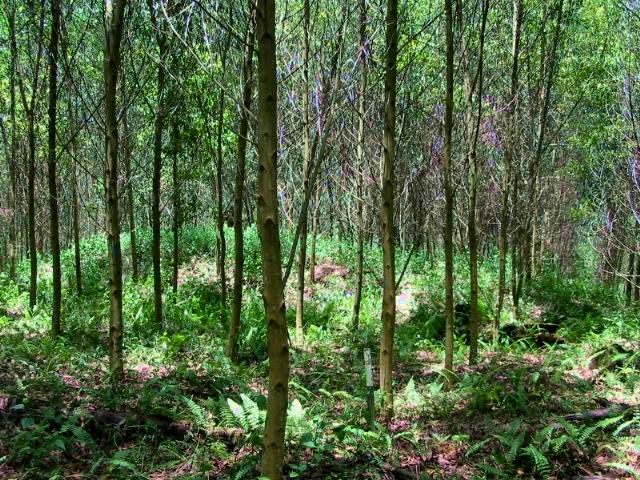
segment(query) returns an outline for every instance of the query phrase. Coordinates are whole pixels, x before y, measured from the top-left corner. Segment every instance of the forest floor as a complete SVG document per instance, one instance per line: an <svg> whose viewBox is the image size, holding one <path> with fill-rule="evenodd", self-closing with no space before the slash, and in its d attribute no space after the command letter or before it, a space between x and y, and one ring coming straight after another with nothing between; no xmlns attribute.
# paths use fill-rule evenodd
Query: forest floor
<svg viewBox="0 0 640 480"><path fill-rule="evenodd" d="M349 254L326 250L317 282L306 291L306 346L291 350L290 403L287 432L287 477L308 479L533 478L634 479L640 476L640 350L638 314L621 306L614 294L586 282L555 277L541 280L528 292L520 320L504 325L500 344L488 342L488 321L484 326L478 365L466 366L463 295L459 301L455 385L445 390L442 372L440 266L437 262L428 276L418 264L407 275L398 293L399 320L396 331L395 414L391 423L368 429L362 349L376 350L379 332L379 295L373 278L365 294L361 322L356 332L351 323L353 277ZM0 478L146 478L158 480L176 478L257 478L268 370L258 282L246 286L240 366L231 365L224 356L225 330L223 310L213 279L213 262L204 254L184 263L177 297L167 293L165 326L152 326L152 281L126 282L126 379L116 385L108 379L106 348L106 301L99 281L65 303L65 335L55 343L48 337L48 313L43 309L28 313L27 296L20 287L0 278L0 384ZM98 258L86 277L102 275ZM295 294L291 283L286 295L290 306ZM42 302L46 304L48 286L43 282ZM489 275L481 286L492 284Z"/></svg>

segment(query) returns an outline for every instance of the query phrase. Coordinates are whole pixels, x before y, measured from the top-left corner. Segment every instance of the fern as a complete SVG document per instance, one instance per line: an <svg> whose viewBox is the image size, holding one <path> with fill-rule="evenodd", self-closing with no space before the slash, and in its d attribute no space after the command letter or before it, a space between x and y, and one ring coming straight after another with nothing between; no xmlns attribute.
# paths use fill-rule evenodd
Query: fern
<svg viewBox="0 0 640 480"><path fill-rule="evenodd" d="M465 455L469 458L473 456L481 450L491 439L489 438L482 441L476 443L470 446Z"/></svg>
<svg viewBox="0 0 640 480"><path fill-rule="evenodd" d="M183 396L182 399L187 406L196 423L197 426L201 428L205 427L207 422L206 419L206 414L203 408L190 398Z"/></svg>
<svg viewBox="0 0 640 480"><path fill-rule="evenodd" d="M542 476L547 477L551 474L552 469L551 464L543 452L533 445L529 445L522 450L522 451L526 453L532 460L535 466L536 471L542 475Z"/></svg>
<svg viewBox="0 0 640 480"><path fill-rule="evenodd" d="M508 462L511 465L515 464L515 463L525 439L525 433L523 430L513 441L510 446L510 448L506 456Z"/></svg>
<svg viewBox="0 0 640 480"><path fill-rule="evenodd" d="M244 394L241 394L241 403L237 403L233 399L228 398L225 405L221 409L221 417L225 426L230 427L238 426L248 433L255 433L260 431L264 428L265 413L260 410L257 403Z"/></svg>

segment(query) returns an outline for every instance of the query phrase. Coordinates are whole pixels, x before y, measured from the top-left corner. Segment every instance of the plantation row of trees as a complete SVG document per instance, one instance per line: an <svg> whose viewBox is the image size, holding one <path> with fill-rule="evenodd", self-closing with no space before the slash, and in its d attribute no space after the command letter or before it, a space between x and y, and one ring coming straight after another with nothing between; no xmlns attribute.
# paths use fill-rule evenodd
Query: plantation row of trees
<svg viewBox="0 0 640 480"><path fill-rule="evenodd" d="M442 249L445 256L446 372L454 368L454 254L464 253L469 262L470 364L476 362L479 326L478 259L497 258L499 273L498 296L490 300L493 338L497 341L507 305L517 318L520 298L537 272L550 266L568 272L579 265L585 238L598 253L601 279L624 288L630 302L640 301L640 128L638 124L640 12L633 1L553 0L291 1L206 2L186 0L111 0L83 2L59 0L2 0L0 124L5 161L0 164L0 268L15 280L21 259L29 257L30 306L38 305L38 258L51 254L53 286L51 334L63 335L62 294L82 294L83 276L80 239L93 234L106 235L109 264L109 366L116 379L123 374L123 275L153 277L155 322L162 326L166 291L179 289L180 233L185 226L212 221L216 229L217 280L223 303L231 302L227 354L237 362L244 277L243 228L256 223L261 241L264 298L270 368L263 473L270 478L281 478L288 393L289 339L284 296L287 282L296 282L295 345L304 345L305 281L315 282L315 240L319 232L355 242L357 264L353 327L358 328L365 271L377 271L382 293L379 369L385 419L393 416L393 352L397 286L404 267L395 263L395 249L427 251L432 258ZM153 235L150 269L142 261L137 250L136 229L149 225ZM163 278L161 233L172 231L170 279ZM379 241L384 252L382 265L364 265L364 245ZM294 232L291 251L281 250L280 230ZM225 245L224 224L234 225L234 247ZM62 250L73 251L69 272L62 269ZM122 252L121 234L129 236L130 251ZM227 252L234 256L231 281Z"/></svg>

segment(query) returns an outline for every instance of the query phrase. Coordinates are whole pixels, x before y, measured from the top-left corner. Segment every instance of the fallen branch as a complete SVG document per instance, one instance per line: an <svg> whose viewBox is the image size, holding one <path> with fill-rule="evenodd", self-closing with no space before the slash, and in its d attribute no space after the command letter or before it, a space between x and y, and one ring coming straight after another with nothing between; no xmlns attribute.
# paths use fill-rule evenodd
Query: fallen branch
<svg viewBox="0 0 640 480"><path fill-rule="evenodd" d="M99 430L100 429L125 426L132 427L139 427L149 425L154 426L162 431L167 436L178 439L183 439L190 433L196 435L200 435L227 440L236 443L244 434L244 430L240 428L226 428L218 427L204 429L185 421L175 422L163 416L155 415L124 414L108 411L102 411L96 413L92 418Z"/></svg>
<svg viewBox="0 0 640 480"><path fill-rule="evenodd" d="M563 418L568 421L574 421L597 420L608 418L626 413L629 410L639 407L640 405L616 404L608 408L602 408L589 411L565 415Z"/></svg>

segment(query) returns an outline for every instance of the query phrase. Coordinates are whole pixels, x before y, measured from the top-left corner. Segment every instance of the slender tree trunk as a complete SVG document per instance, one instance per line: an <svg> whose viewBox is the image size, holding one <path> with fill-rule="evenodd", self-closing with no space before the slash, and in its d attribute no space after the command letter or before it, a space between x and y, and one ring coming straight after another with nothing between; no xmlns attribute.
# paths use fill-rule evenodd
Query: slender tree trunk
<svg viewBox="0 0 640 480"><path fill-rule="evenodd" d="M181 193L178 163L178 158L180 150L180 146L181 142L180 137L181 134L180 127L177 123L177 119L174 118L171 132L172 158L173 203L174 206L172 232L173 236L172 259L173 274L172 275L172 292L177 295L178 287L179 265L179 241L181 222Z"/></svg>
<svg viewBox="0 0 640 480"><path fill-rule="evenodd" d="M634 300L636 303L640 302L640 255L636 255L637 258L636 263L634 279L635 288L634 289Z"/></svg>
<svg viewBox="0 0 640 480"><path fill-rule="evenodd" d="M224 309L226 310L227 295L226 274L226 242L224 234L224 214L223 191L223 166L222 137L224 126L224 116L225 94L224 88L221 87L219 94L218 126L217 131L217 154L216 177L217 203L217 218L218 254L218 271L220 283L222 303ZM227 33L222 55L221 62L223 71L225 70L228 50L230 45L231 36Z"/></svg>
<svg viewBox="0 0 640 480"><path fill-rule="evenodd" d="M27 235L30 264L30 277L29 300L30 309L36 306L37 298L37 253L35 207L36 144L35 119L41 62L43 54L43 47L44 15L44 0L41 3L37 42L37 52L29 101L27 98L24 78L19 74L18 82L22 104L27 117L28 159L27 175L28 179L27 196L28 221L27 226ZM12 25L10 25L11 47L17 69L18 56L15 25L15 11L11 13Z"/></svg>
<svg viewBox="0 0 640 480"><path fill-rule="evenodd" d="M382 237L383 257L382 330L380 345L380 387L383 397L383 416L386 421L390 420L393 414L393 387L392 383L394 335L396 311L395 286L395 244L394 223L395 144L396 104L396 87L398 40L398 29L397 0L388 0L386 17L387 21L386 39L385 92L384 117L383 150L382 203L380 220Z"/></svg>
<svg viewBox="0 0 640 480"><path fill-rule="evenodd" d="M284 441L287 415L289 367L289 348L282 274L282 263L278 216L277 177L277 101L275 0L258 0L257 17L258 65L259 76L258 87L258 226L260 235L263 270L263 295L267 326L267 346L269 358L269 377L267 407L262 464L262 475L272 480L283 479Z"/></svg>
<svg viewBox="0 0 640 480"><path fill-rule="evenodd" d="M357 253L356 288L355 292L352 323L356 331L359 327L359 321L363 286L364 256L364 189L365 137L365 97L367 86L367 76L368 48L366 35L367 25L367 15L366 0L359 0L360 12L359 39L360 87L357 110L358 114L358 128L357 151L358 168L357 191Z"/></svg>
<svg viewBox="0 0 640 480"><path fill-rule="evenodd" d="M310 47L309 43L310 15L310 11L309 0L304 0L303 8L304 14L304 20L303 29L304 33L303 50L303 147L303 190L305 198L310 187L309 179L310 159L311 151L309 129L310 125L309 116L309 53ZM304 299L305 277L307 246L308 214L306 209L301 213L300 244L298 264L296 310L296 318L295 322L296 328L296 343L300 346L304 345L304 330L303 326L304 314Z"/></svg>
<svg viewBox="0 0 640 480"><path fill-rule="evenodd" d="M30 272L29 304L31 308L35 307L37 300L37 280L38 276L36 231L35 214L35 177L36 173L35 158L35 130L33 113L28 113L28 141L29 145L28 162L28 231L29 246Z"/></svg>
<svg viewBox="0 0 640 480"><path fill-rule="evenodd" d="M445 261L445 356L444 367L450 381L452 380L450 375L453 369L453 349L454 317L453 294L453 213L452 158L453 103L454 75L453 26L453 0L445 0L446 18L446 88L444 134L444 149L443 168L445 199L445 228L444 239Z"/></svg>
<svg viewBox="0 0 640 480"><path fill-rule="evenodd" d="M319 218L320 198L321 200L320 192L320 188L316 186L315 189L315 194L314 207L312 219L312 236L311 245L310 264L309 268L310 272L310 282L315 285L316 279L315 273L317 261L316 252L317 238Z"/></svg>
<svg viewBox="0 0 640 480"><path fill-rule="evenodd" d="M16 131L16 75L17 61L16 57L17 53L15 43L15 2L12 2L9 14L9 28L12 42L9 80L10 94L11 141L11 155L9 167L10 181L11 185L10 190L10 198L9 207L11 210L11 215L9 229L9 245L8 249L9 263L9 275L12 280L16 280L16 275L17 255L19 247L17 239L17 193L16 158L17 150Z"/></svg>
<svg viewBox="0 0 640 480"><path fill-rule="evenodd" d="M519 165L517 163L513 171L513 177L512 181L513 187L513 197L512 202L513 206L512 219L513 226L511 236L511 285L512 307L512 317L515 321L519 316L519 301L518 288L520 269L519 270L520 255L519 255L521 236L521 227L519 223L519 193L520 171Z"/></svg>
<svg viewBox="0 0 640 480"><path fill-rule="evenodd" d="M127 208L127 212L129 227L130 247L130 251L132 267L132 277L134 282L137 282L139 274L138 269L137 240L136 235L135 208L133 184L133 179L131 163L133 148L130 135L127 111L126 105L123 114L123 119L124 137L123 141L124 145L123 151L124 155L124 161L126 184Z"/></svg>
<svg viewBox="0 0 640 480"><path fill-rule="evenodd" d="M53 280L52 321L52 334L55 338L61 334L61 263L60 254L59 221L57 178L56 137L57 93L57 72L58 46L60 27L60 0L51 0L51 33L49 49L49 99L48 114L49 118L48 137L48 175L51 245Z"/></svg>
<svg viewBox="0 0 640 480"><path fill-rule="evenodd" d="M246 43L242 73L243 83L243 102L240 114L240 120L237 151L237 159L234 194L234 259L235 263L234 274L234 286L232 312L227 349L227 354L232 362L236 363L238 359L238 338L239 334L243 292L244 268L243 205L246 158L249 129L249 115L251 107L253 80L252 72L255 36L255 0L251 0L252 7L251 22L247 30Z"/></svg>
<svg viewBox="0 0 640 480"><path fill-rule="evenodd" d="M467 125L467 150L469 169L468 241L469 251L470 283L470 318L469 329L470 335L469 364L474 365L477 360L478 336L480 320L478 310L478 249L477 226L477 199L478 169L477 148L482 112L484 45L487 15L489 7L489 0L484 0L482 6L482 12L479 49L476 71L471 73L468 47L464 39L464 15L462 2L458 0L460 34L462 39L462 49L463 85L466 102L465 120ZM477 113L473 112L477 107Z"/></svg>
<svg viewBox="0 0 640 480"><path fill-rule="evenodd" d="M533 225L537 208L537 188L539 171L544 147L548 116L551 100L551 93L557 61L557 51L562 31L562 24L564 0L559 0L556 24L550 53L543 56L541 70L544 75L546 71L546 79L541 79L544 83L542 99L542 108L540 112L535 154L529 165L528 171L529 183L528 193L529 205L525 215L523 251L524 280L530 281L532 273L532 247ZM546 61L549 65L545 66Z"/></svg>
<svg viewBox="0 0 640 480"><path fill-rule="evenodd" d="M105 24L104 66L105 101L106 161L105 181L106 197L106 223L109 265L110 303L110 328L109 349L110 369L113 376L119 379L123 374L123 329L122 294L122 262L120 238L118 183L118 148L119 142L116 105L118 74L120 67L120 49L126 0L118 0L114 5L112 0L105 0Z"/></svg>
<svg viewBox="0 0 640 480"><path fill-rule="evenodd" d="M493 328L494 332L494 341L498 342L501 316L506 288L506 264L508 245L509 215L509 198L515 136L515 129L519 83L519 61L521 29L523 11L522 0L513 0L513 19L511 89L507 112L508 118L508 131L504 154L504 170L501 185L501 203L499 245L499 275L498 298Z"/></svg>
<svg viewBox="0 0 640 480"><path fill-rule="evenodd" d="M152 0L148 0L148 6L153 24L156 31L156 39L159 50L159 58L157 76L157 98L154 127L154 141L152 191L152 253L154 288L154 318L156 325L163 325L163 293L161 263L161 208L162 152L163 135L165 115L165 102L166 70L165 65L167 49L166 41L163 33L159 31L161 27L156 17Z"/></svg>
<svg viewBox="0 0 640 480"><path fill-rule="evenodd" d="M275 0L258 0L257 19L258 61L258 142L258 224L262 257L262 265L264 285L263 294L267 326L267 348L269 355L269 392L267 400L267 417L264 434L264 449L262 459L262 474L271 480L281 480L284 460L284 437L287 418L287 406L289 394L289 346L282 277L282 260L278 216L277 176L278 172L277 104Z"/></svg>
<svg viewBox="0 0 640 480"><path fill-rule="evenodd" d="M72 167L72 211L73 231L74 253L74 265L76 284L76 290L78 295L82 295L82 275L81 262L80 239L80 205L78 187L77 164L75 158L76 150L74 146L74 142L72 142L73 159L71 169Z"/></svg>

